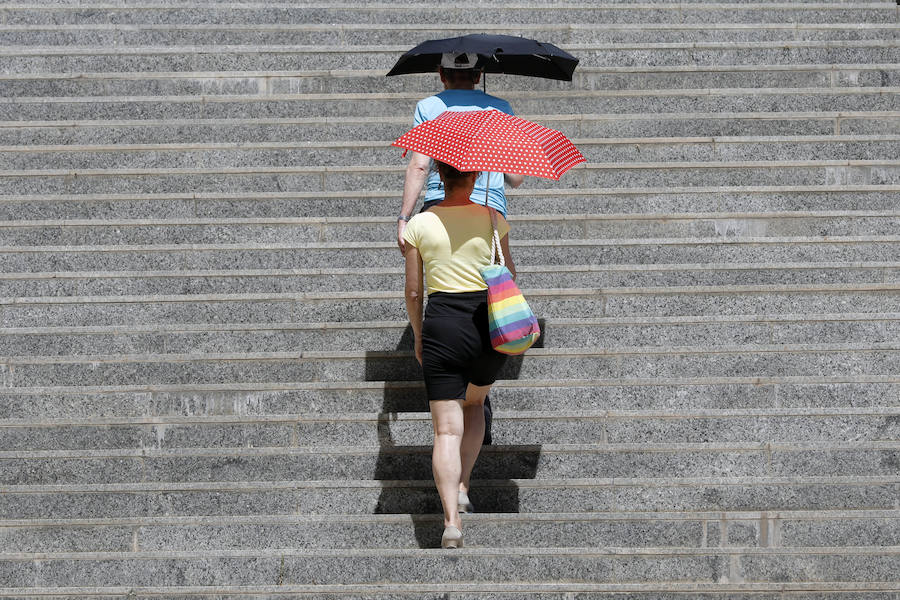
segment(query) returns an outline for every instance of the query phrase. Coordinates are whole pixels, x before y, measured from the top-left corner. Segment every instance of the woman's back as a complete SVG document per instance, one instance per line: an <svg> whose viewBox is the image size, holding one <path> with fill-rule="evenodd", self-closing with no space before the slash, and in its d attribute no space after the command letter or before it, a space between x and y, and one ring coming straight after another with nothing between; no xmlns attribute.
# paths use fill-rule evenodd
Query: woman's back
<svg viewBox="0 0 900 600"><path fill-rule="evenodd" d="M426 283L429 293L436 292L456 293L485 290L487 286L481 275L481 269L491 262L490 254L492 229L489 211L482 205L468 203L464 205L443 206L439 205L413 217L404 231L404 237L408 243L417 248L422 258L426 274ZM509 227L502 215L497 214L497 226L499 235L502 239L509 231Z"/></svg>

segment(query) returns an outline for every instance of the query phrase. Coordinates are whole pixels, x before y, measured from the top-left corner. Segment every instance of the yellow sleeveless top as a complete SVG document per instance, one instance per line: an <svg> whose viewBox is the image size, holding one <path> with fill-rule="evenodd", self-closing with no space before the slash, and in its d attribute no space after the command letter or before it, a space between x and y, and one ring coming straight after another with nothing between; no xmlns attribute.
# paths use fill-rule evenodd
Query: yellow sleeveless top
<svg viewBox="0 0 900 600"><path fill-rule="evenodd" d="M490 263L490 254L492 229L489 211L484 206L472 203L467 205L444 207L438 205L411 218L403 234L405 241L418 249L424 264L427 292L447 292L454 293L484 290L488 288L479 271ZM508 234L509 226L503 215L497 212L497 228L501 239Z"/></svg>

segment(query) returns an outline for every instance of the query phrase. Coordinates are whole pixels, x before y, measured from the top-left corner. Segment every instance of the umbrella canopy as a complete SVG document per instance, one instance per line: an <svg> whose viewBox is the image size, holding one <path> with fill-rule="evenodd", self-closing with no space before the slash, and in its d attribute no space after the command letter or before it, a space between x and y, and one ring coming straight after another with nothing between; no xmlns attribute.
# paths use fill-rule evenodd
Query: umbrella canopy
<svg viewBox="0 0 900 600"><path fill-rule="evenodd" d="M514 173L553 179L557 179L570 168L586 160L566 136L558 131L544 127L530 121L492 109L476 111L446 111L436 118L420 124L396 140L392 145L417 152L453 166L461 171L482 171Z"/></svg>
<svg viewBox="0 0 900 600"><path fill-rule="evenodd" d="M478 54L480 59L476 68L481 69L488 73L503 73L570 81L579 60L554 45L522 37L503 35L473 34L459 37L425 41L403 54L386 76L417 73L436 72L443 53L456 53L473 52Z"/></svg>

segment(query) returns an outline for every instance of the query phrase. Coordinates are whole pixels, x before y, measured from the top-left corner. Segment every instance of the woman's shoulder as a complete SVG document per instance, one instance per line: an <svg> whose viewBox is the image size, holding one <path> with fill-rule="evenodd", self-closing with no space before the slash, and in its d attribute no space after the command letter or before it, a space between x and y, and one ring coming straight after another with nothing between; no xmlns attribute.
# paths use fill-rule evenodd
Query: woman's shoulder
<svg viewBox="0 0 900 600"><path fill-rule="evenodd" d="M427 224L432 223L436 220L440 220L438 216L430 210L429 211L421 212L416 214L411 217L407 226L415 224L417 226L422 226Z"/></svg>
<svg viewBox="0 0 900 600"><path fill-rule="evenodd" d="M415 232L426 233L432 230L442 222L436 214L431 211L425 211L412 216L407 225L407 228Z"/></svg>

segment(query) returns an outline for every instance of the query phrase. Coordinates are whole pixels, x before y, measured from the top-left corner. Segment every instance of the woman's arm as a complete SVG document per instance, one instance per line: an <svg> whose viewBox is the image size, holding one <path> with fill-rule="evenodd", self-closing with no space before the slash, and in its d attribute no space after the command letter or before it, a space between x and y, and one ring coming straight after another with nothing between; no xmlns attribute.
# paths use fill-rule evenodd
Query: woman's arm
<svg viewBox="0 0 900 600"><path fill-rule="evenodd" d="M418 249L409 244L405 253L405 297L406 307L411 327L414 332L416 357L421 366L422 360L422 333L423 311L423 265Z"/></svg>

